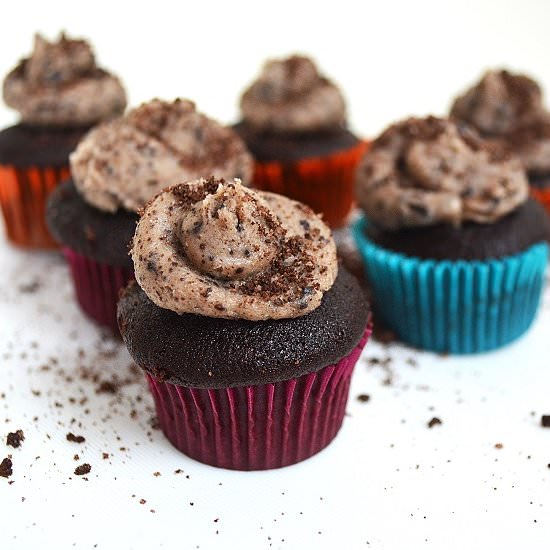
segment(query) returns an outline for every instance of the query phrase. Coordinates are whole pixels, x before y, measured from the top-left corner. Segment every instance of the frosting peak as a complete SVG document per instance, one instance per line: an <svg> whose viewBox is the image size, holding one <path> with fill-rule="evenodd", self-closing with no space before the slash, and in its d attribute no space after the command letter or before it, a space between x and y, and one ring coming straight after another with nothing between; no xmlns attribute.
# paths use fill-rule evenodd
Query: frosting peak
<svg viewBox="0 0 550 550"><path fill-rule="evenodd" d="M323 294L333 285L337 272L336 249L329 229L313 211L304 205L275 194L247 189L237 179L231 182L211 178L177 185L164 190L146 205L137 227L132 251L137 281L152 301L161 307L180 313L191 313L213 317L259 320L287 318L304 315L320 305Z"/></svg>
<svg viewBox="0 0 550 550"><path fill-rule="evenodd" d="M50 42L39 35L35 36L34 48L30 57L22 60L18 66L9 73L4 82L3 90L5 102L21 113L22 120L28 123L67 126L88 125L122 114L126 105L125 92L119 80L105 71L97 67L92 49L85 40L68 39L62 32L57 42Z"/></svg>
<svg viewBox="0 0 550 550"><path fill-rule="evenodd" d="M344 125L346 117L345 103L340 91L332 82L320 75L313 61L306 57L296 55L282 60L271 60L266 63L258 79L246 90L241 99L241 107L244 120L252 126L260 130L274 131L303 132L333 129Z"/></svg>
<svg viewBox="0 0 550 550"><path fill-rule="evenodd" d="M393 125L376 140L360 164L357 175L357 192L359 203L371 220L382 227L393 230L409 226L421 226L448 223L458 225L466 221L481 223L491 223L508 214L528 198L528 183L520 161L496 146L484 142L471 132L449 120L429 117L425 119L412 118Z"/></svg>
<svg viewBox="0 0 550 550"><path fill-rule="evenodd" d="M535 81L524 75L513 74L505 70L486 72L478 83L464 94L456 99L451 110L451 116L467 122L484 135L498 136L511 131L524 124L538 119L543 110L542 93L540 88Z"/></svg>
<svg viewBox="0 0 550 550"><path fill-rule="evenodd" d="M100 209L114 213L120 207L132 211L137 211L154 195L175 181L188 180L211 175L229 178L238 177L247 182L251 179L252 160L243 142L232 129L223 126L197 111L193 102L177 99L170 103L155 99L133 110L124 117L104 124L92 130L80 143L70 158L72 174L77 188L87 202Z"/></svg>

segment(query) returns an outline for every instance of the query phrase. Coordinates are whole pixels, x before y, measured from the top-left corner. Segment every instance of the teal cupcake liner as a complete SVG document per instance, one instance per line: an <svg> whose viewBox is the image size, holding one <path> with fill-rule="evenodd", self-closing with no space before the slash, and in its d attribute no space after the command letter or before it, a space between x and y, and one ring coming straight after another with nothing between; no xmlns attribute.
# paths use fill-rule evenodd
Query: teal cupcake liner
<svg viewBox="0 0 550 550"><path fill-rule="evenodd" d="M508 344L523 334L534 320L540 301L549 251L548 245L541 242L516 255L483 261L446 261L428 260L411 257L382 248L369 240L365 232L368 223L362 217L352 227L352 233L365 264L368 278L374 294L376 310L382 321L397 334L402 341L415 347L432 351L457 354L477 353L492 350Z"/></svg>

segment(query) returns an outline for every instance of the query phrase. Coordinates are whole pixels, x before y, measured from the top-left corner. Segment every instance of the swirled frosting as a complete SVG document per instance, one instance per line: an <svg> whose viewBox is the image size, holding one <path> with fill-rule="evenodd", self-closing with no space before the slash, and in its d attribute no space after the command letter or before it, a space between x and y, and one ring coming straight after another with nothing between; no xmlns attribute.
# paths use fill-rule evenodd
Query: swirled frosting
<svg viewBox="0 0 550 550"><path fill-rule="evenodd" d="M511 73L505 70L487 72L478 83L456 99L451 109L451 116L459 120L463 120L477 129L482 136L502 143L512 149L520 158L529 172L542 172L550 170L550 113L545 110L541 89L535 81L524 75Z"/></svg>
<svg viewBox="0 0 550 550"><path fill-rule="evenodd" d="M35 36L34 48L30 57L22 60L5 78L3 86L3 94L6 104L20 112L22 121L30 124L64 126L86 126L121 115L126 106L126 93L118 78L97 67L91 47L86 41L69 39L62 34L57 42L49 42L39 35Z"/></svg>
<svg viewBox="0 0 550 550"><path fill-rule="evenodd" d="M521 162L515 157L495 145L484 142L466 128L446 119L429 117L424 119L411 118L392 126L377 139L360 163L357 174L356 189L359 202L369 219L385 229L396 230L405 227L424 226L445 223L459 225L463 222L491 223L511 212L528 198L528 183Z"/></svg>
<svg viewBox="0 0 550 550"><path fill-rule="evenodd" d="M94 128L80 143L70 157L71 171L77 189L87 202L98 209L113 212L120 208L136 212L152 197L161 190L177 181L191 180L212 175L227 178L239 177L247 183L252 177L252 160L243 142L232 129L221 125L197 111L193 102L177 99L171 103L155 99L142 105L125 116Z"/></svg>
<svg viewBox="0 0 550 550"><path fill-rule="evenodd" d="M340 91L331 81L320 75L312 59L300 56L292 56L285 59L268 61L257 80L245 91L241 99L241 110L244 121L253 127L263 131L290 132L310 132L333 129L345 125L346 111L344 99Z"/></svg>
<svg viewBox="0 0 550 550"><path fill-rule="evenodd" d="M333 284L337 274L336 248L329 229L309 207L280 195L247 189L236 179L230 183L222 179L210 178L173 186L160 193L146 205L137 227L133 243L132 253L137 281L151 300L160 307L179 313L191 313L210 317L247 319L254 321L298 317L306 314L320 305L323 295Z"/></svg>

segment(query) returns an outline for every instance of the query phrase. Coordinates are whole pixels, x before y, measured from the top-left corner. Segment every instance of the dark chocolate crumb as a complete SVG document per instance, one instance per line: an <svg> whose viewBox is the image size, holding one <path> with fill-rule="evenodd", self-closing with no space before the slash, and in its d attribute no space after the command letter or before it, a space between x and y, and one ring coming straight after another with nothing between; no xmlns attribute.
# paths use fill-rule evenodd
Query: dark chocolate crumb
<svg viewBox="0 0 550 550"><path fill-rule="evenodd" d="M369 401L370 399L370 395L366 394L361 394L357 396L357 400L360 402L365 403Z"/></svg>
<svg viewBox="0 0 550 550"><path fill-rule="evenodd" d="M428 428L431 428L437 425L441 425L442 424L442 420L437 417L433 417L427 424Z"/></svg>
<svg viewBox="0 0 550 550"><path fill-rule="evenodd" d="M66 437L67 441L78 443L82 443L85 441L85 437L81 435L76 435L70 432L66 434Z"/></svg>
<svg viewBox="0 0 550 550"><path fill-rule="evenodd" d="M13 474L13 470L12 468L13 464L11 459L9 457L5 457L0 464L0 477L8 478L9 477Z"/></svg>
<svg viewBox="0 0 550 550"><path fill-rule="evenodd" d="M16 448L20 447L22 442L25 439L23 431L19 429L14 432L12 432L8 433L6 441L6 444L14 448Z"/></svg>
<svg viewBox="0 0 550 550"><path fill-rule="evenodd" d="M91 471L91 465L87 463L83 463L85 464L80 465L74 470L74 474L79 476L87 474Z"/></svg>
<svg viewBox="0 0 550 550"><path fill-rule="evenodd" d="M541 426L546 428L550 427L550 415L542 415L541 420Z"/></svg>

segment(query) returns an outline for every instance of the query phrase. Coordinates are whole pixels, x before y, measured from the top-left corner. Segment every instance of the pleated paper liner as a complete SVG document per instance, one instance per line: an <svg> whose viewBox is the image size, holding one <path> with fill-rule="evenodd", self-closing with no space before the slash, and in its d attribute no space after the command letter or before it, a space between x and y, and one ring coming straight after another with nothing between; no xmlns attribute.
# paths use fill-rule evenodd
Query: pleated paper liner
<svg viewBox="0 0 550 550"><path fill-rule="evenodd" d="M91 318L99 324L110 328L115 334L119 334L116 313L119 292L130 280L134 279L134 273L132 269L107 265L80 254L69 248L64 247L63 252L69 264L76 296L81 309Z"/></svg>
<svg viewBox="0 0 550 550"><path fill-rule="evenodd" d="M548 213L550 214L550 188L541 189L533 186L531 186L530 190L531 192L531 196L543 205Z"/></svg>
<svg viewBox="0 0 550 550"><path fill-rule="evenodd" d="M165 435L177 449L195 460L217 467L240 470L262 470L284 467L306 459L324 449L336 436L343 422L352 372L371 331L370 326L355 349L336 364L325 367L319 371L286 381L270 384L220 389L194 389L162 382L147 374L148 380L154 398L158 420Z"/></svg>
<svg viewBox="0 0 550 550"><path fill-rule="evenodd" d="M0 203L6 227L7 237L14 245L29 248L57 248L57 244L50 235L45 222L45 206L49 194L58 183L69 177L69 167L37 167L21 168L5 165L0 165Z"/></svg>
<svg viewBox="0 0 550 550"><path fill-rule="evenodd" d="M287 196L293 199L307 204L315 211L323 214L323 220L333 228L344 226L354 205L354 178L357 165L360 159L368 147L367 142L361 142L353 148L322 157L305 159L295 162L286 163L272 162L263 163L255 161L254 184L257 188Z"/></svg>
<svg viewBox="0 0 550 550"><path fill-rule="evenodd" d="M485 352L506 345L519 337L528 329L535 317L540 302L548 256L548 245L544 243L535 244L520 254L493 260L481 261L433 261L410 257L384 249L371 242L365 234L366 222L362 218L351 228L363 259L373 292L376 310L381 319L404 342L421 349L458 354Z"/></svg>

